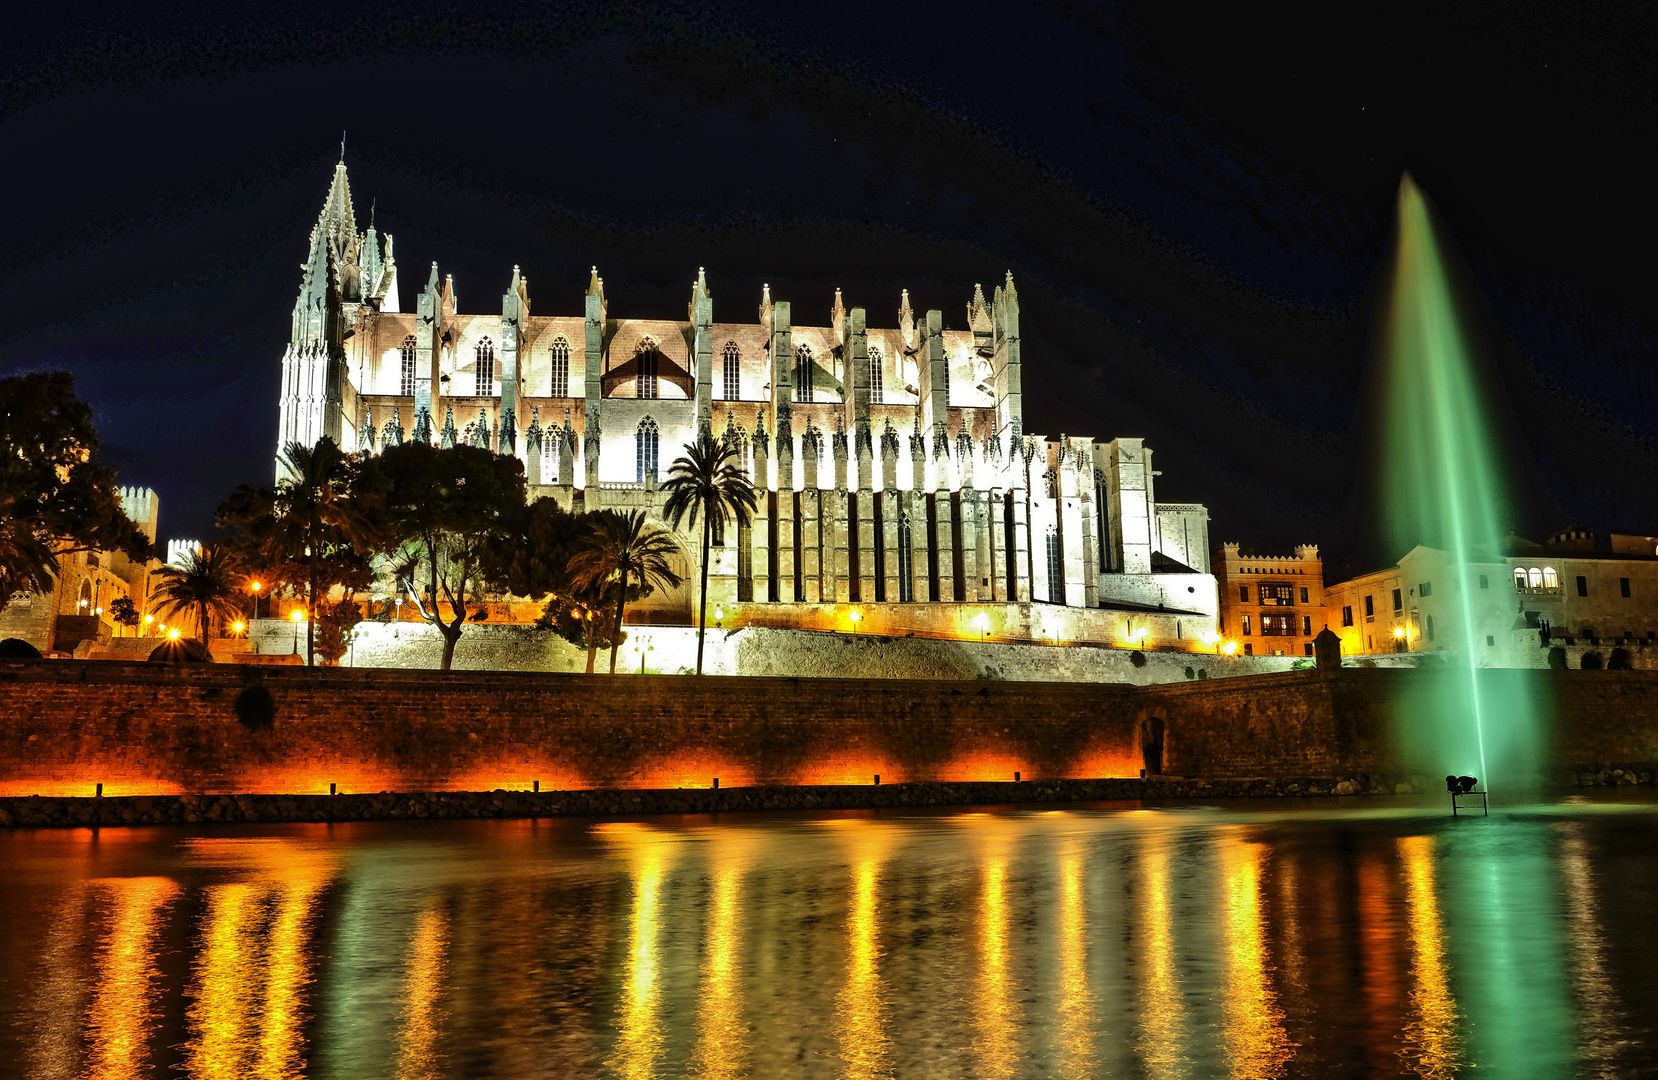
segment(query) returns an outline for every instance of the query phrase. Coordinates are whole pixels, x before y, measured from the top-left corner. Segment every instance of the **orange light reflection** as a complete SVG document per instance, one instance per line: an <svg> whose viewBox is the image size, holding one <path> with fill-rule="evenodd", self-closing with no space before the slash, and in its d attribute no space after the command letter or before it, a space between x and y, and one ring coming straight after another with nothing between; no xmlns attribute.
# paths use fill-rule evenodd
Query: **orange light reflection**
<svg viewBox="0 0 1658 1080"><path fill-rule="evenodd" d="M405 1003L397 1053L397 1075L400 1080L433 1080L443 1074L439 1046L443 1018L442 999L449 933L448 912L435 902L420 914L410 946L404 995Z"/></svg>
<svg viewBox="0 0 1658 1080"><path fill-rule="evenodd" d="M155 939L163 908L179 894L179 887L168 878L147 877L106 880L96 883L113 901L109 932L97 958L97 986L90 1013L90 1076L112 1079L150 1075L148 1042L154 1022Z"/></svg>
<svg viewBox="0 0 1658 1080"><path fill-rule="evenodd" d="M975 988L977 1035L972 1044L979 1064L976 1076L1002 1078L1013 1076L1018 1064L1019 1050L1017 1041L1020 1024L1016 1002L1017 989L1010 972L1009 916L1006 889L1007 860L1003 852L1005 841L999 839L984 862L979 924L979 972Z"/></svg>
<svg viewBox="0 0 1658 1080"><path fill-rule="evenodd" d="M633 868L634 898L616 1041L607 1066L622 1078L654 1077L663 1046L660 994L659 939L661 928L660 896L672 839L648 826L635 826L631 828L602 827L594 831L622 847Z"/></svg>
<svg viewBox="0 0 1658 1080"><path fill-rule="evenodd" d="M1170 897L1167 837L1148 829L1139 854L1142 897L1137 922L1144 930L1144 945L1139 967L1140 1031L1135 1045L1147 1075L1155 1079L1184 1077L1187 1063L1182 1043L1186 1024L1185 1008L1174 957L1174 940Z"/></svg>
<svg viewBox="0 0 1658 1080"><path fill-rule="evenodd" d="M1059 1011L1060 1075L1068 1080L1087 1080L1097 1075L1097 1056L1094 1041L1094 1012L1097 999L1088 986L1087 952L1088 928L1083 866L1083 844L1074 838L1067 843L1059 863L1059 902L1060 994Z"/></svg>
<svg viewBox="0 0 1658 1080"><path fill-rule="evenodd" d="M845 981L836 1001L836 1024L840 1055L846 1077L861 1080L893 1076L890 1040L886 1030L887 1003L880 973L880 924L879 901L880 869L885 856L884 828L860 820L844 824L845 836L854 849L847 921L847 959Z"/></svg>
<svg viewBox="0 0 1658 1080"><path fill-rule="evenodd" d="M1283 1028L1283 1011L1278 1005L1269 977L1270 959L1266 943L1266 921L1262 903L1261 881L1268 850L1265 845L1228 838L1222 841L1221 857L1225 891L1227 968L1224 1010L1224 1047L1233 1077L1243 1080L1262 1080L1283 1075L1285 1063L1293 1057L1293 1048Z"/></svg>
<svg viewBox="0 0 1658 1080"><path fill-rule="evenodd" d="M1400 1053L1407 1066L1427 1080L1450 1080L1460 1074L1465 1062L1458 1007L1449 986L1442 921L1438 905L1433 840L1427 836L1412 836L1399 839L1399 848L1405 863L1408 912L1413 953L1413 985L1410 991L1411 1017L1404 1030L1405 1047Z"/></svg>
<svg viewBox="0 0 1658 1080"><path fill-rule="evenodd" d="M741 885L747 862L744 841L737 839L738 847L720 841L712 845L709 855L715 864L706 934L706 959L703 965L696 1024L696 1040L691 1063L691 1075L708 1080L724 1080L747 1075L747 1032L743 1020L743 995L739 962L742 937Z"/></svg>

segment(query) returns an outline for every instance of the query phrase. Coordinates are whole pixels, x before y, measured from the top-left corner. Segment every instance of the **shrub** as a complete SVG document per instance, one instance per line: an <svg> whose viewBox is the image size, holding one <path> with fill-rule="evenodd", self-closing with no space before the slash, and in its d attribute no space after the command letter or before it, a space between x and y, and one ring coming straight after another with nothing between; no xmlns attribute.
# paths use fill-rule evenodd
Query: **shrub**
<svg viewBox="0 0 1658 1080"><path fill-rule="evenodd" d="M1197 674L1197 680L1205 680L1210 678L1206 669L1198 669Z"/></svg>
<svg viewBox="0 0 1658 1080"><path fill-rule="evenodd" d="M1187 680L1193 680L1196 678L1193 666L1186 666L1184 670L1184 675Z"/></svg>
<svg viewBox="0 0 1658 1080"><path fill-rule="evenodd" d="M1147 659L1144 653L1140 650L1136 649L1131 654L1130 660L1133 666L1137 668L1142 668L1147 664Z"/></svg>

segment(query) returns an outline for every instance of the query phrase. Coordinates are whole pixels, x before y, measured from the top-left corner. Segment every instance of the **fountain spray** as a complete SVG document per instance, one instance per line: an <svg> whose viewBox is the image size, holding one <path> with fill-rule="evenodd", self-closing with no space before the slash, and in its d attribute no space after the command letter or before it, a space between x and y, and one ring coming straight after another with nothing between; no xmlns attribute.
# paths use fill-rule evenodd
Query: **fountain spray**
<svg viewBox="0 0 1658 1080"><path fill-rule="evenodd" d="M1495 396L1482 387L1470 338L1459 312L1455 288L1429 205L1408 173L1398 191L1397 248L1386 315L1384 374L1383 514L1396 550L1407 553L1419 545L1442 552L1455 626L1443 627L1437 639L1452 646L1440 654L1449 670L1420 681L1398 708L1404 750L1419 763L1462 773L1476 768L1489 787L1494 763L1508 776L1527 767L1514 753L1532 745L1531 697L1521 673L1481 668L1485 626L1513 617L1503 559L1509 528L1508 498L1488 410Z"/></svg>

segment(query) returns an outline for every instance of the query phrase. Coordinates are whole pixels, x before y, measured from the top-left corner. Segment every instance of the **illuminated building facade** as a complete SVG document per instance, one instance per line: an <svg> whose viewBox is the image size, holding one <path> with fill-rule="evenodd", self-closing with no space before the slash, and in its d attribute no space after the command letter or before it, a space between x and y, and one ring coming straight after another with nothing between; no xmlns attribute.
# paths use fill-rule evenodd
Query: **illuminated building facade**
<svg viewBox="0 0 1658 1080"><path fill-rule="evenodd" d="M531 497L551 496L571 510L642 509L660 517L660 484L683 447L705 430L730 441L762 496L755 523L714 539L709 597L728 627L745 623L844 629L855 605L864 631L934 633L1195 648L1213 643L1217 597L1208 566L1207 512L1202 505L1156 502L1151 450L1139 439L1047 438L1023 430L1020 302L1010 274L989 298L975 286L962 329L946 329L940 310L914 311L904 292L891 327L876 327L836 292L824 325L800 325L789 302L764 289L750 321L718 323L704 272L691 283L685 320L618 318L595 268L581 301L567 313L532 315L529 281L515 266L497 310L463 313L453 281L432 265L412 311L401 311L392 237L357 231L343 162L312 235L283 369L278 446L333 436L346 451L375 453L406 440L475 445L521 458ZM691 610L695 582L639 604L641 618L684 622ZM698 565L698 535L679 532L686 569Z"/></svg>
<svg viewBox="0 0 1658 1080"><path fill-rule="evenodd" d="M1237 644L1237 652L1246 655L1314 655L1313 638L1325 625L1325 607L1322 564L1317 545L1297 545L1292 556L1259 556L1243 552L1239 543L1224 543L1211 564L1217 580L1220 604L1219 632L1223 640Z"/></svg>

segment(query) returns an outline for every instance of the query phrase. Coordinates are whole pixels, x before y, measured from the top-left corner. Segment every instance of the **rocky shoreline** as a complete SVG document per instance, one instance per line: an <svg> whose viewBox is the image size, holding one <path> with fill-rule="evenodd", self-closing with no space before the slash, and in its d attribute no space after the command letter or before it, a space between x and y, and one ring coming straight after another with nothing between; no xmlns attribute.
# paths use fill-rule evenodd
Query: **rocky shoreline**
<svg viewBox="0 0 1658 1080"><path fill-rule="evenodd" d="M1028 804L1088 801L1119 801L1427 794L1443 790L1440 781L1425 777L1360 775L1343 777L1204 779L1164 777L1145 779L1046 780L703 789L608 789L604 790L303 794L197 794L107 797L0 797L0 827L60 827L253 822L317 822L470 818L606 817L713 812ZM1658 775L1658 767L1649 764L1575 771L1561 779L1566 787L1650 785Z"/></svg>

